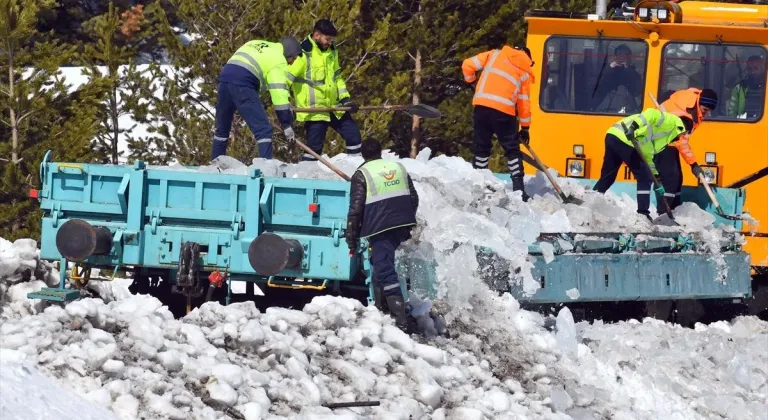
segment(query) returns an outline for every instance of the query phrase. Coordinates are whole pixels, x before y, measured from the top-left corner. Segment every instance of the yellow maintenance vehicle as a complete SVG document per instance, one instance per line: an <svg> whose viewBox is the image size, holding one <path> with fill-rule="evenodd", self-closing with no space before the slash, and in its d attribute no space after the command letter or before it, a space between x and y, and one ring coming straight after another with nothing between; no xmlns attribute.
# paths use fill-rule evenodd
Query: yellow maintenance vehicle
<svg viewBox="0 0 768 420"><path fill-rule="evenodd" d="M532 123L530 131L532 139L546 139L546 146L536 149L541 159L564 176L592 180L600 178L606 130L620 119L661 103L673 92L691 87L714 90L719 98L718 106L691 135L691 145L711 187L743 188L746 198L744 208L758 223L741 224L747 243L744 248L750 254L754 277L763 280L768 269L768 98L766 94L766 64L768 60L768 5L683 1L643 0L608 11L606 2L598 0L595 14L535 10L527 13L527 45L535 62L534 73L537 77L531 91ZM762 78L747 97L743 83L748 76ZM696 186L698 182L683 163L684 185ZM619 171L619 180L632 178L631 171ZM535 167L526 167L527 174L535 174Z"/></svg>

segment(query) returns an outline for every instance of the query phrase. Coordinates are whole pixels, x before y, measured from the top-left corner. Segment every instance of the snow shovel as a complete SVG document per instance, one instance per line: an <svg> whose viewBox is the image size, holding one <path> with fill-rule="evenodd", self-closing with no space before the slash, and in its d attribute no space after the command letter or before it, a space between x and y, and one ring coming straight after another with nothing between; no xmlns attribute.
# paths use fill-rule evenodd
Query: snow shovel
<svg viewBox="0 0 768 420"><path fill-rule="evenodd" d="M295 144L311 155L316 159L322 163L341 177L347 181L352 179L342 171L340 169L324 158L316 153L310 148L305 144L298 140L294 140ZM271 121L273 127L281 132L282 130L279 125L278 125Z"/></svg>
<svg viewBox="0 0 768 420"><path fill-rule="evenodd" d="M719 216L725 219L730 220L744 220L742 216L726 214L721 207L719 203L703 175L699 175L699 181L704 187L711 200L714 205Z"/></svg>
<svg viewBox="0 0 768 420"><path fill-rule="evenodd" d="M547 169L542 171L548 179L559 196L564 203L569 203L573 204L580 205L584 203L584 201L578 198L570 196L565 195L562 190ZM526 147L537 164L541 168L548 168L542 162L532 148L528 144L521 142Z"/></svg>
<svg viewBox="0 0 768 420"><path fill-rule="evenodd" d="M672 226L680 226L675 220L670 206L665 196L661 196L660 199L663 202L667 219L662 215L653 220L653 224ZM639 154L640 158L652 179L653 183L656 187L660 186L660 182L653 173L649 165L644 158L640 147L636 139L628 136L628 137L637 153ZM625 134L628 130L623 122L621 124Z"/></svg>
<svg viewBox="0 0 768 420"><path fill-rule="evenodd" d="M357 109L360 111L375 111L379 110L386 111L403 111L411 115L413 115L428 119L436 119L441 117L441 112L437 109L428 105L422 104L413 104L411 105L393 105L371 106L361 106ZM338 106L340 107L327 107L305 108L293 108L293 111L298 112L305 112L309 113L314 112L323 112L346 111L351 110L351 107Z"/></svg>

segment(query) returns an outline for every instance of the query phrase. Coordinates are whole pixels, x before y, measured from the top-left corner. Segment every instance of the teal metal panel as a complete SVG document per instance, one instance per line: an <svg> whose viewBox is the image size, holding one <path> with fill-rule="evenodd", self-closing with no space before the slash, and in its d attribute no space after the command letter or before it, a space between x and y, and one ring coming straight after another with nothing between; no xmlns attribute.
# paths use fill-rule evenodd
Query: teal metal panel
<svg viewBox="0 0 768 420"><path fill-rule="evenodd" d="M510 270L506 261L477 248L478 261L486 268L478 274L490 287L501 292L508 292L521 302L550 303L655 300L678 299L742 298L751 296L751 280L748 254L741 252L730 252L722 254L722 262L727 271L727 282L717 278L718 268L712 255L687 253L665 253L643 254L633 253L611 254L560 254L547 264L542 256L529 256L533 262L532 276L540 288L532 295L526 293L522 284L510 281ZM436 263L430 258L407 256L398 260L397 270L400 276L410 281L412 289L433 299L437 297ZM572 289L578 290L578 298L571 298L567 292Z"/></svg>

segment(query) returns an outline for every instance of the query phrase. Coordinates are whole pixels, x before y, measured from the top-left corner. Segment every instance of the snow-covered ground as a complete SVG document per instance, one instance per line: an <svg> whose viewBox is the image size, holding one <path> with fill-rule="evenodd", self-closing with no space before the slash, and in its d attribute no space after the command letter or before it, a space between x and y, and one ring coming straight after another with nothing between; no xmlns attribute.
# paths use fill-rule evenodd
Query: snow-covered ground
<svg viewBox="0 0 768 420"><path fill-rule="evenodd" d="M110 418L102 412L109 408L116 418L218 419L222 418L471 419L764 419L768 408L768 324L751 317L687 329L650 319L609 325L574 323L568 309L560 310L552 332L545 317L522 309L509 295L498 297L485 289L474 295L471 309L462 312L453 322L454 339L413 340L394 326L391 318L354 300L336 297L319 297L300 311L273 307L261 314L251 302L225 306L209 302L178 321L152 296L130 296L107 302L89 297L61 307L52 306L32 316L6 312L0 329L0 410L6 419L52 418L63 419ZM331 409L322 405L351 401L379 401L380 406Z"/></svg>
<svg viewBox="0 0 768 420"><path fill-rule="evenodd" d="M575 322L566 307L554 318L523 310L510 295L499 296L477 278L473 245L489 246L522 269L518 280L535 290L528 268L527 247L541 231L647 231L654 228L635 214L635 202L628 197L592 194L571 181L563 180L563 190L586 200L583 206L561 205L552 194L543 177L528 177L526 189L537 196L528 205L487 171L474 171L460 158L440 157L430 159L423 153L417 160L403 159L421 195L418 230L400 253L421 253L438 263L439 297L447 309L452 339L408 337L394 326L392 318L356 301L338 297L318 297L301 310L271 308L261 314L251 302L226 306L210 302L178 320L154 297L129 295L124 280L98 285L101 299L86 297L63 308L26 300L26 293L57 282L59 273L49 264L40 261L34 240L0 241L0 350L0 411L12 418L108 418L103 412L108 408L116 418L227 419L331 418L360 419L765 419L768 412L768 323L749 316L688 329L650 319L611 324ZM693 206L683 206L676 212L683 229L716 241L724 231L713 227L711 217ZM317 162L292 165L256 160L266 173L284 171L288 177L336 178ZM326 404L353 401L378 401L379 406L330 409ZM361 161L341 155L332 160L350 175ZM245 170L234 162L226 161L228 172Z"/></svg>

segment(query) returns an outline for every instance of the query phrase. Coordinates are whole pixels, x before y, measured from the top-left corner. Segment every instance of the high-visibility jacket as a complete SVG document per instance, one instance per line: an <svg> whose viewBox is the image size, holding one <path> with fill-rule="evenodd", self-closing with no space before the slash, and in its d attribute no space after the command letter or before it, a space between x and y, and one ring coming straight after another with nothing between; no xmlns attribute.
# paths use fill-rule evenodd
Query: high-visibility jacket
<svg viewBox="0 0 768 420"><path fill-rule="evenodd" d="M344 80L341 76L341 70L338 57L338 51L334 43L326 51L322 51L310 36L305 39L301 44L303 52L289 67L288 72L289 84L298 108L329 107L339 106L341 100L350 97ZM330 113L312 113L298 112L295 118L299 121L330 121ZM345 112L336 112L336 117L341 118Z"/></svg>
<svg viewBox="0 0 768 420"><path fill-rule="evenodd" d="M640 126L634 131L635 140L639 143L643 158L651 168L653 174L658 176L653 157L687 131L680 117L668 112L663 112L654 108L648 108L644 112L626 117L621 120L608 129L607 133L613 135L629 146L633 146L632 142L626 137L622 122L628 129L634 121Z"/></svg>
<svg viewBox="0 0 768 420"><path fill-rule="evenodd" d="M259 81L260 94L269 91L274 109L278 111L290 111L290 107L287 75L288 65L283 53L283 44L260 40L250 40L239 48L228 61L227 64L240 66L251 72Z"/></svg>
<svg viewBox="0 0 768 420"><path fill-rule="evenodd" d="M529 127L531 123L530 86L534 81L534 76L531 69L532 61L524 52L505 45L501 50L497 49L480 53L463 61L462 70L465 82L472 83L477 80L476 73L482 71L476 87L472 103L475 106L485 106L513 116L517 116L521 127Z"/></svg>
<svg viewBox="0 0 768 420"><path fill-rule="evenodd" d="M762 96L766 86L758 87L749 87L744 83L740 83L733 88L730 99L727 104L727 116L739 118L738 117L746 112L748 118L756 116L760 113L762 106Z"/></svg>
<svg viewBox="0 0 768 420"><path fill-rule="evenodd" d="M365 178L366 188L366 197L362 225L359 237L364 238L398 227L416 225L416 219L409 188L407 171L401 163L389 161L382 159L377 159L365 163L358 168Z"/></svg>
<svg viewBox="0 0 768 420"><path fill-rule="evenodd" d="M660 110L672 113L680 117L687 117L693 121L693 127L690 134L692 134L703 120L699 104L701 89L691 87L687 89L676 91L665 101L660 106ZM675 147L688 165L692 165L697 162L695 154L691 147L689 134L683 134L678 140L670 145ZM695 118L687 109L694 109L696 114Z"/></svg>

